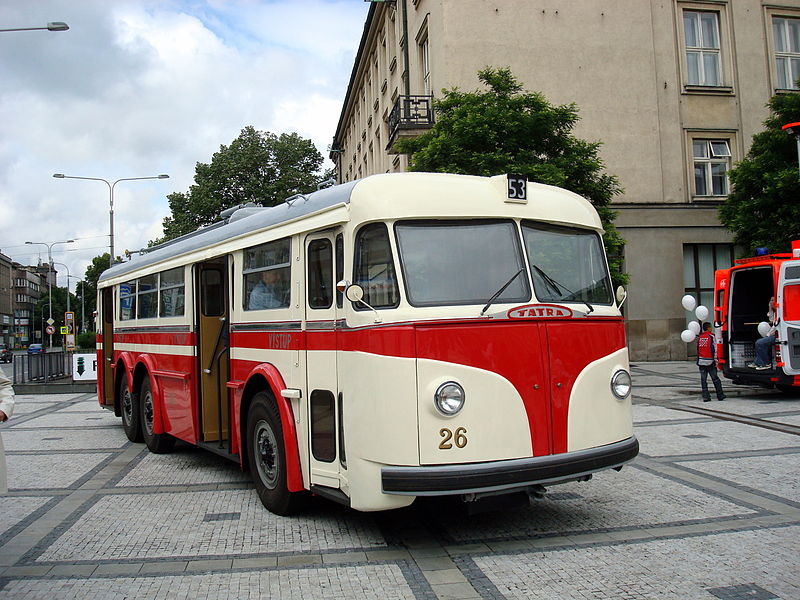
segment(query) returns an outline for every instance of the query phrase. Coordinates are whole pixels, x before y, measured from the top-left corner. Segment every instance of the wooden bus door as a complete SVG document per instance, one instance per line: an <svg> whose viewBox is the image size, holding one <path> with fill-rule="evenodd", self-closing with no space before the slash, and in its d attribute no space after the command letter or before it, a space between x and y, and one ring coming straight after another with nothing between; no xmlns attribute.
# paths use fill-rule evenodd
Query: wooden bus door
<svg viewBox="0 0 800 600"><path fill-rule="evenodd" d="M307 383L306 406L308 418L310 477L311 484L336 489L340 487L339 468L344 458L340 455L338 441L338 411L339 401L337 371L337 299L335 274L340 271L335 260L337 237L334 233L308 235L305 241L305 301L307 353L306 360ZM338 241L341 247L341 234Z"/></svg>
<svg viewBox="0 0 800 600"><path fill-rule="evenodd" d="M103 345L101 370L102 368L103 394L103 405L113 407L115 394L115 381L114 372L112 367L113 361L113 336L114 314L114 287L103 288L101 312L102 341Z"/></svg>
<svg viewBox="0 0 800 600"><path fill-rule="evenodd" d="M221 450L228 439L229 405L226 383L228 379L229 365L229 334L228 265L227 258L223 257L200 263L196 266L195 279L195 303L197 330L197 348L199 379L199 400L200 442L217 442L215 445Z"/></svg>

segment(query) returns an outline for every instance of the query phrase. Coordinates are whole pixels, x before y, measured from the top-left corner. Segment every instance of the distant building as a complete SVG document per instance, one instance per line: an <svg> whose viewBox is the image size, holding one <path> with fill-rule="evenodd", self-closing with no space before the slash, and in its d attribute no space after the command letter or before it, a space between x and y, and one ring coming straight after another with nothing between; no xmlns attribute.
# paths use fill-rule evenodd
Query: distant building
<svg viewBox="0 0 800 600"><path fill-rule="evenodd" d="M0 343L6 344L7 348L12 348L14 344L13 282L13 261L8 257L0 253Z"/></svg>
<svg viewBox="0 0 800 600"><path fill-rule="evenodd" d="M762 129L768 99L777 92L791 93L800 74L800 0L783 0L779 3L756 0L606 0L600 3L563 0L395 0L371 4L330 153L341 183L376 173L404 171L408 157L394 153L393 144L402 137L419 135L435 122L430 100L443 88L478 89L477 71L487 66L510 67L527 90L543 92L551 103L577 103L582 118L575 132L580 138L603 141L601 153L609 173L619 176L626 193L615 201L616 224L626 241L625 266L631 277L626 311L631 357L635 360L686 359L688 347L678 338L690 315L681 309L680 297L689 292L711 306L714 269L730 265L734 251L729 233L718 223L717 210L729 192L728 169L746 154L753 135Z"/></svg>
<svg viewBox="0 0 800 600"><path fill-rule="evenodd" d="M41 342L45 318L49 315L35 309L40 297L46 294L48 269L41 266L25 266L18 263L13 263L14 313L14 346L26 346L34 342Z"/></svg>

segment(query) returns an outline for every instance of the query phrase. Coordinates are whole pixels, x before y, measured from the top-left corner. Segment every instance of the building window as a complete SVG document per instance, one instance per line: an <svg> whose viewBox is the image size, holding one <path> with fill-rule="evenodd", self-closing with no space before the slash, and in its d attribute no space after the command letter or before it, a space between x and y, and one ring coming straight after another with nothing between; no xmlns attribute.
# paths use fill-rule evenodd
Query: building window
<svg viewBox="0 0 800 600"><path fill-rule="evenodd" d="M800 19L795 18L773 17L773 31L777 88L782 89L798 89L797 82L800 77Z"/></svg>
<svg viewBox="0 0 800 600"><path fill-rule="evenodd" d="M424 95L430 96L431 94L430 66L429 59L429 39L426 32L423 40L420 43L420 51L422 82L423 91Z"/></svg>
<svg viewBox="0 0 800 600"><path fill-rule="evenodd" d="M687 84L699 86L723 86L720 55L719 16L718 12L709 12L689 10L683 10L684 36L687 67Z"/></svg>
<svg viewBox="0 0 800 600"><path fill-rule="evenodd" d="M684 244L683 249L684 269L684 293L694 296L700 305L707 307L710 315L713 314L715 271L719 269L727 269L733 264L734 254L733 244ZM686 321L697 320L693 312L686 311Z"/></svg>
<svg viewBox="0 0 800 600"><path fill-rule="evenodd" d="M726 196L729 190L728 179L728 172L730 168L731 153L728 140L717 140L696 139L692 141L692 147L694 178L694 196Z"/></svg>

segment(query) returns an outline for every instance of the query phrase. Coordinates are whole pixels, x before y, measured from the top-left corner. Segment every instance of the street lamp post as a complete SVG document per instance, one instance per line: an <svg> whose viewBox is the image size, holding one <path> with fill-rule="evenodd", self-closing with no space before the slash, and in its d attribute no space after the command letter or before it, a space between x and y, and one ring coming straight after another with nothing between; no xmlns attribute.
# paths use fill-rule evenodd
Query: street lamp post
<svg viewBox="0 0 800 600"><path fill-rule="evenodd" d="M5 29L0 29L0 32L7 32L30 31L42 30L53 31L64 31L69 30L69 26L63 22L50 22L44 27L17 28Z"/></svg>
<svg viewBox="0 0 800 600"><path fill-rule="evenodd" d="M70 309L70 299L69 282L69 278L74 276L70 275L68 266L66 264L58 262L54 262L54 264L62 266L66 269L67 275L67 309L66 307L67 312L71 312Z"/></svg>
<svg viewBox="0 0 800 600"><path fill-rule="evenodd" d="M36 242L26 241L25 244L34 245L45 245L48 249L48 290L49 312L49 321L52 321L52 293L51 289L52 269L53 262L52 259L52 247L57 244L73 243L75 240L72 239L64 241L58 241L50 243ZM52 334L49 334L49 348L52 349ZM49 326L52 323L48 323Z"/></svg>
<svg viewBox="0 0 800 600"><path fill-rule="evenodd" d="M112 182L102 178L75 176L71 176L60 173L55 173L52 177L62 179L76 179L98 181L102 181L108 186L109 192L109 198L110 210L109 214L110 232L110 266L113 266L115 260L114 251L114 188L116 184L122 181L148 180L151 179L166 179L170 176L166 174L161 174L154 176L122 178L116 180Z"/></svg>

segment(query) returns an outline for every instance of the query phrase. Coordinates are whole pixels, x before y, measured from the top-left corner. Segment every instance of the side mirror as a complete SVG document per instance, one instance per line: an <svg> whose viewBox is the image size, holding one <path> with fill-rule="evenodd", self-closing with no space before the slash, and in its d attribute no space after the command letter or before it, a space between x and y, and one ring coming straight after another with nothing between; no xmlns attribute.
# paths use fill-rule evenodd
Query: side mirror
<svg viewBox="0 0 800 600"><path fill-rule="evenodd" d="M341 280L336 285L337 291L342 292L349 301L353 303L360 303L374 312L374 321L377 323L381 322L379 314L373 307L363 300L364 296L364 290L359 284L351 284L345 280Z"/></svg>
<svg viewBox="0 0 800 600"><path fill-rule="evenodd" d="M352 302L358 302L362 301L364 296L364 290L360 285L354 284L346 287L345 293L345 297Z"/></svg>
<svg viewBox="0 0 800 600"><path fill-rule="evenodd" d="M627 292L623 286L619 286L616 291L615 296L618 308L622 306L625 301L627 297Z"/></svg>

